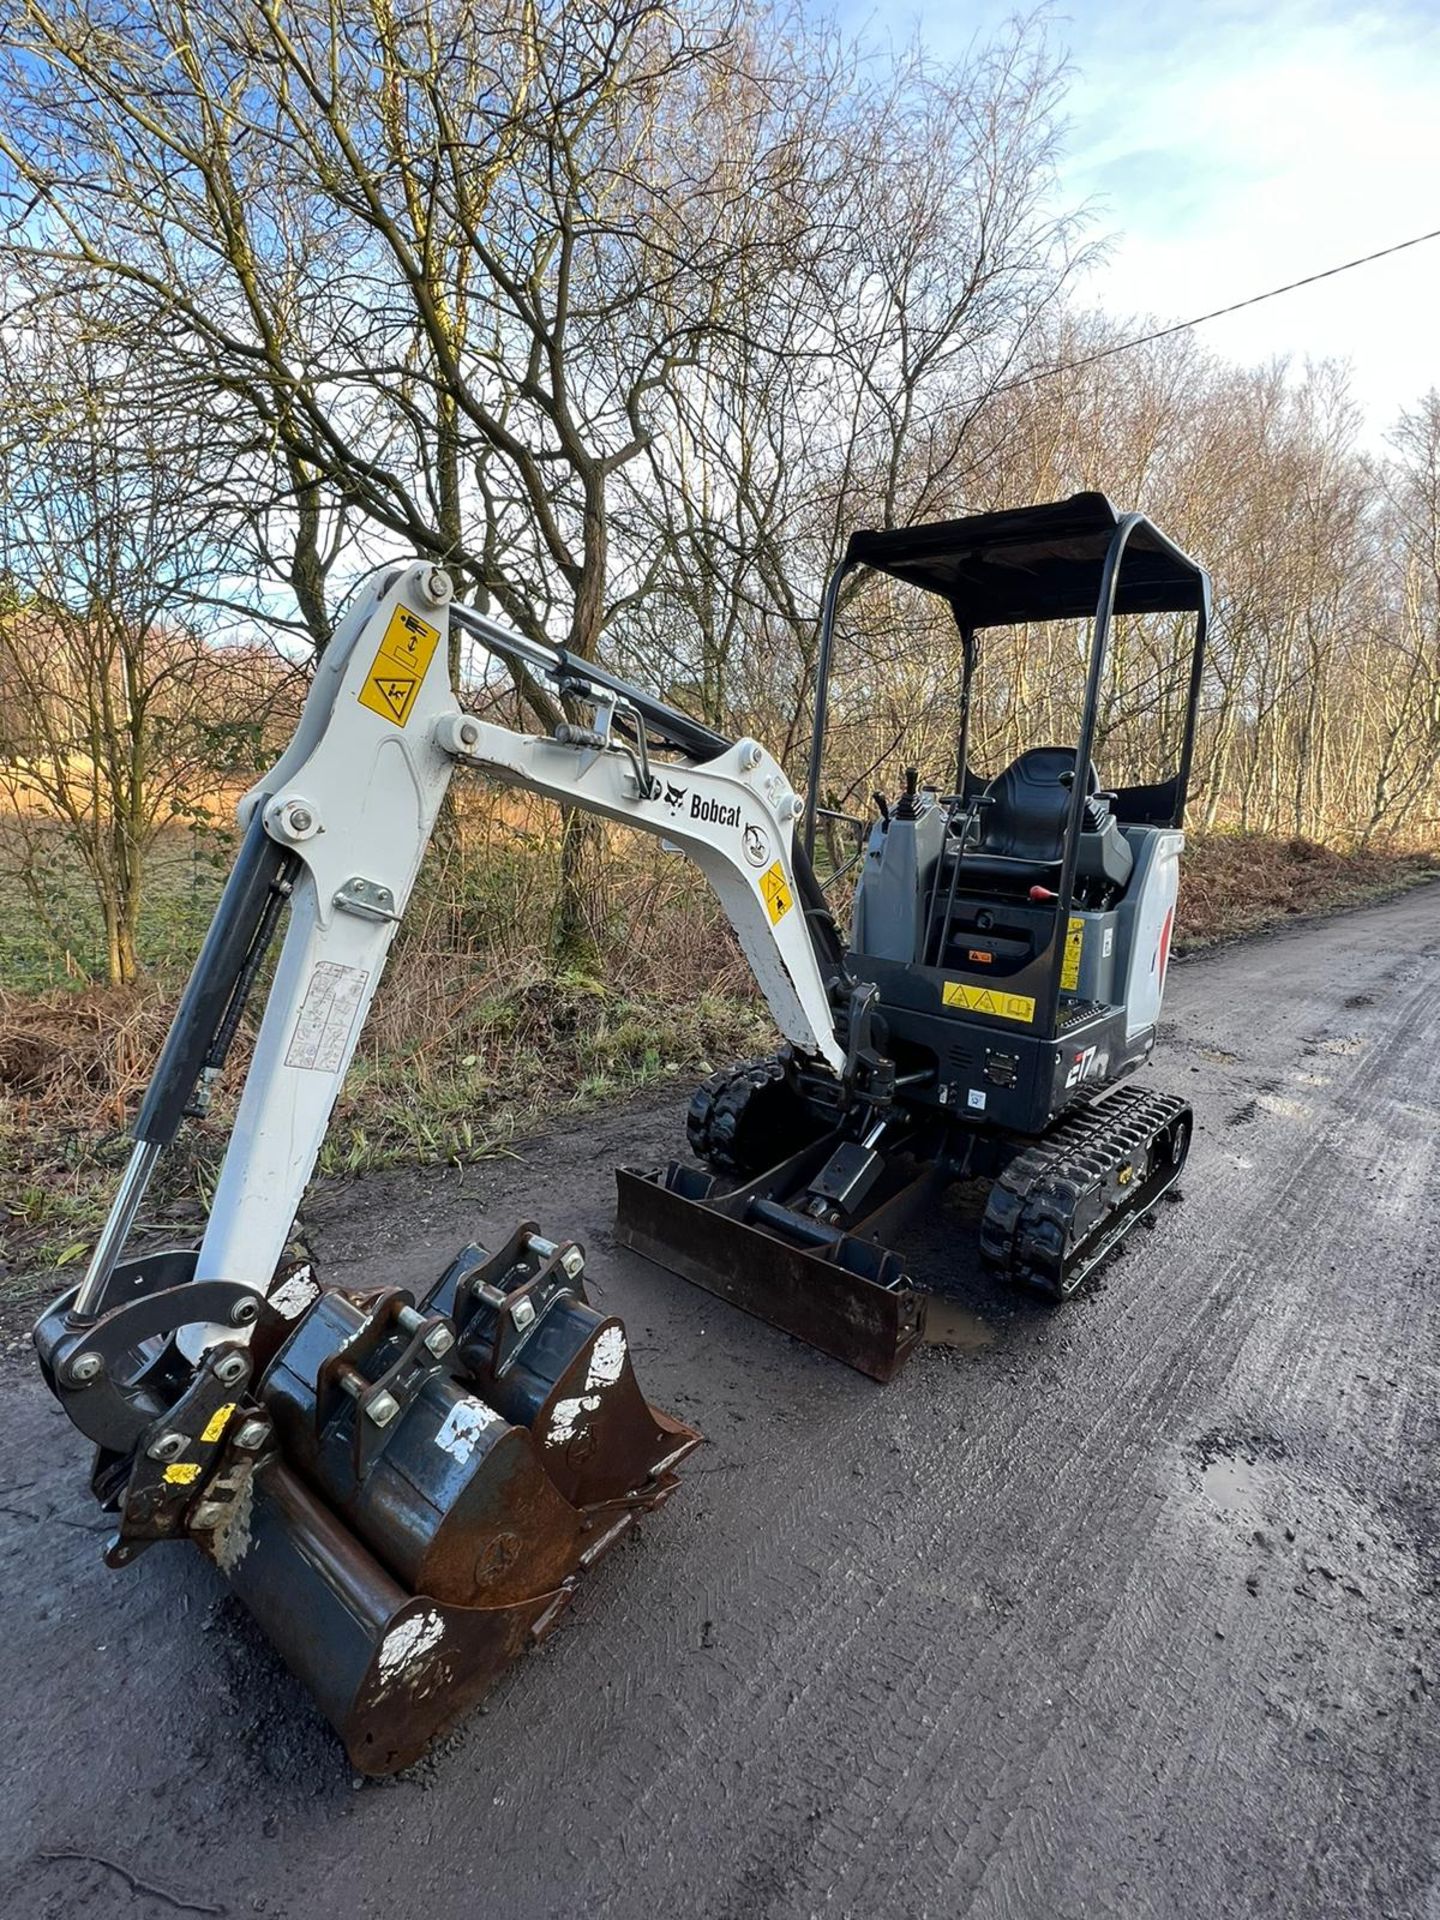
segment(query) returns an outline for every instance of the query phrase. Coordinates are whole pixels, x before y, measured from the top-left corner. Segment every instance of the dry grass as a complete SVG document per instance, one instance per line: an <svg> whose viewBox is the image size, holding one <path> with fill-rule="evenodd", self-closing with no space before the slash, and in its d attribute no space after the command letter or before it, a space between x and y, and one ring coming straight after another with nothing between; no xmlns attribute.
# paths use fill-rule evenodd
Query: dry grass
<svg viewBox="0 0 1440 1920"><path fill-rule="evenodd" d="M695 870L647 842L618 836L609 849L605 907L592 930L593 957L560 972L547 960L554 881L554 823L538 809L519 817L509 809L469 815L426 868L367 1026L320 1159L321 1173L354 1173L385 1165L472 1161L503 1150L518 1135L627 1091L671 1081L687 1086L717 1063L771 1045L768 1024L736 946ZM0 991L0 1276L8 1263L12 1290L29 1274L79 1260L109 1198L128 1147L125 1135L168 1027L183 976L158 968L133 989L59 987L37 994ZM218 1165L254 1035L242 1028L210 1118L187 1126L152 1191L150 1227L183 1232L199 1217Z"/></svg>
<svg viewBox="0 0 1440 1920"><path fill-rule="evenodd" d="M366 1029L320 1160L321 1173L356 1173L388 1164L475 1161L553 1120L633 1089L672 1082L686 1087L717 1063L769 1047L771 1030L744 963L704 883L688 863L622 834L609 842L604 905L592 930L592 960L558 973L547 959L555 854L552 814L513 806L469 811L426 870ZM174 969L158 969L137 987L0 993L0 1273L23 1291L25 1275L81 1259L129 1148L124 1134L163 1040L182 980ZM1437 868L1417 855L1341 855L1307 842L1223 834L1193 843L1186 857L1176 942L1191 948L1395 891ZM152 1196L152 1227L183 1232L199 1218L221 1154L251 1041L243 1030L211 1118L187 1127Z"/></svg>
<svg viewBox="0 0 1440 1920"><path fill-rule="evenodd" d="M1343 853L1302 838L1283 839L1254 834L1220 833L1192 839L1184 856L1175 938L1178 949L1193 950L1283 924L1292 917L1326 913L1388 896L1440 872L1440 861L1428 854L1377 850Z"/></svg>

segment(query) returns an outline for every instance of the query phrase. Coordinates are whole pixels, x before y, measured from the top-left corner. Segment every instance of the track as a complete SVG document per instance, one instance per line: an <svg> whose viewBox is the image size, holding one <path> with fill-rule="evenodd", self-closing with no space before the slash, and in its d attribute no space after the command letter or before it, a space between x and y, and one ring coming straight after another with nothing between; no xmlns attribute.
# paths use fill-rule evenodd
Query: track
<svg viewBox="0 0 1440 1920"><path fill-rule="evenodd" d="M310 1224L325 1271L370 1279L430 1276L470 1232L527 1214L588 1241L601 1304L626 1314L647 1390L708 1433L679 1497L585 1586L567 1625L441 1750L400 1781L356 1791L336 1745L199 1557L160 1548L123 1576L103 1571L77 1438L28 1373L11 1361L0 1486L1 1909L11 1920L208 1913L485 1920L656 1915L684 1920L978 1920L1235 1915L1440 1918L1440 1250L1440 888L1179 966L1170 989L1167 1046L1149 1079L1194 1101L1198 1131L1179 1204L1058 1314L964 1277L974 1220L961 1197L914 1264L954 1299L939 1317L951 1336L883 1390L608 1246L613 1160L663 1160L683 1138L681 1103L614 1115L470 1175L389 1176L319 1197Z"/></svg>

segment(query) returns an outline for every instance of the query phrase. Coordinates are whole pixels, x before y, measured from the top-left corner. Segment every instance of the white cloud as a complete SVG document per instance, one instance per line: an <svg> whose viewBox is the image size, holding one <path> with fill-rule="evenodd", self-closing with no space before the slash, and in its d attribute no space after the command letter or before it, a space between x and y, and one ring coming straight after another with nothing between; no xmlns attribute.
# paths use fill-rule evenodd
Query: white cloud
<svg viewBox="0 0 1440 1920"><path fill-rule="evenodd" d="M1214 308L1440 225L1440 9L1433 4L1347 7L1287 0L1269 6L1109 0L1054 15L1054 32L1072 54L1071 134L1064 186L1068 198L1098 198L1101 230L1117 236L1109 257L1082 289L1086 298L1114 313L1174 319ZM1248 361L1278 354L1349 359L1371 438L1379 442L1398 410L1440 380L1440 246L1439 241L1205 326L1200 336L1217 351ZM1007 9L987 3L959 18L953 5L892 3L867 15L873 28L903 36L914 22L936 52L958 53L974 34L1000 25Z"/></svg>

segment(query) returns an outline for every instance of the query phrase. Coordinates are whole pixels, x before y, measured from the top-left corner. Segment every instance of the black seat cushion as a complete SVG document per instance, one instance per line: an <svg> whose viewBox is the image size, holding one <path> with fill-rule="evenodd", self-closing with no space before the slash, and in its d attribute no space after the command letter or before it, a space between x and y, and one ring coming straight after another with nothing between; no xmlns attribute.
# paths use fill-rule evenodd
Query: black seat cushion
<svg viewBox="0 0 1440 1920"><path fill-rule="evenodd" d="M976 853L1006 861L1057 863L1062 857L1065 828L1071 802L1072 781L1077 756L1073 748L1039 747L1024 751L990 783L988 791L992 804L981 811ZM1093 763L1088 770L1087 792L1099 790Z"/></svg>

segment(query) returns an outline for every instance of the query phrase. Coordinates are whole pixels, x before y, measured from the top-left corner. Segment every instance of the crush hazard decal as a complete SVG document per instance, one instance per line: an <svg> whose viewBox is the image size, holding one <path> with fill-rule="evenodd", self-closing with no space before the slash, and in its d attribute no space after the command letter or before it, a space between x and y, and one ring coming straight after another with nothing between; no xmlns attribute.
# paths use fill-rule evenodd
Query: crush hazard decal
<svg viewBox="0 0 1440 1920"><path fill-rule="evenodd" d="M790 909L793 902L789 885L781 864L777 859L759 878L759 885L772 925L777 924Z"/></svg>
<svg viewBox="0 0 1440 1920"><path fill-rule="evenodd" d="M1029 1024L1034 1020L1036 1003L1033 998L987 987L971 986L960 982L948 981L943 984L942 997L944 1004L1003 1019Z"/></svg>
<svg viewBox="0 0 1440 1920"><path fill-rule="evenodd" d="M439 631L403 605L394 610L360 694L359 703L402 729L406 725L419 688L439 640Z"/></svg>

